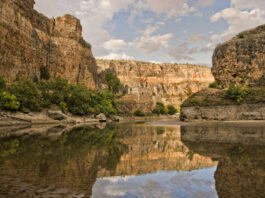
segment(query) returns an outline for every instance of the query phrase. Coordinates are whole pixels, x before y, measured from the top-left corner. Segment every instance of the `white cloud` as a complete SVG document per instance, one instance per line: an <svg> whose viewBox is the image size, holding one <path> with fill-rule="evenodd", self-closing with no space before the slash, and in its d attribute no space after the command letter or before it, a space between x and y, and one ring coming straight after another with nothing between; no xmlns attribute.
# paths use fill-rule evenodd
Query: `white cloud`
<svg viewBox="0 0 265 198"><path fill-rule="evenodd" d="M182 60L186 60L190 61L194 60L193 58L188 55L188 51L190 50L188 44L189 46L189 44L185 42L186 43L184 43L180 45L176 48L172 49L168 52L169 55L174 58L178 61Z"/></svg>
<svg viewBox="0 0 265 198"><path fill-rule="evenodd" d="M172 37L173 39L173 34L169 33L167 34L151 36L149 35L144 35L139 38L136 38L136 40L134 42L136 46L137 47L141 49L145 54L150 54L154 52L159 50L162 47L169 47L169 41Z"/></svg>
<svg viewBox="0 0 265 198"><path fill-rule="evenodd" d="M265 9L264 0L260 1L261 0L254 1L257 3L253 1L241 0L232 0L231 4L231 8L227 8L215 14L210 18L212 22L216 22L222 19L226 20L229 26L227 30L223 33L219 35L215 35L213 36L217 39L226 40L230 38L240 32L257 26L265 23ZM243 3L245 2L246 4Z"/></svg>
<svg viewBox="0 0 265 198"><path fill-rule="evenodd" d="M188 38L188 40L196 43L204 41L209 42L212 40L207 37L200 35L195 35L193 36Z"/></svg>
<svg viewBox="0 0 265 198"><path fill-rule="evenodd" d="M124 49L127 47L128 47L128 45L124 40L118 39L114 39L112 40L106 41L103 45L103 47L107 50L114 50L116 51Z"/></svg>
<svg viewBox="0 0 265 198"><path fill-rule="evenodd" d="M124 53L120 54L112 53L105 56L102 56L96 57L97 59L112 60L135 60L135 58Z"/></svg>

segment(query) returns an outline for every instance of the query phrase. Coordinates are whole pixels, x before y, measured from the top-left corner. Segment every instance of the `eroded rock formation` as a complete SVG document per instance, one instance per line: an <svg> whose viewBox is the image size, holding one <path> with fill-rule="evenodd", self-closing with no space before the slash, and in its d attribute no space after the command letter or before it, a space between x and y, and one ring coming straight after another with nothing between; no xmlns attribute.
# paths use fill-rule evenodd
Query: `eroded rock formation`
<svg viewBox="0 0 265 198"><path fill-rule="evenodd" d="M95 88L96 65L92 53L90 44L86 43L82 37L82 28L79 20L70 15L65 15L61 17L50 19L34 10L34 0L1 0L0 5L0 74L9 80L24 76L32 78L36 76L40 79L40 67L46 68L52 77L59 76L67 79L72 83L83 83L92 88Z"/></svg>
<svg viewBox="0 0 265 198"><path fill-rule="evenodd" d="M135 61L105 60L97 60L98 72L114 72L121 81L125 88L126 96L121 100L126 104L121 107L123 111L133 112L137 109L140 109L146 112L150 112L157 102L162 102L165 104L172 104L176 107L179 107L182 102L190 95L207 87L214 79L211 73L210 68L203 66L180 64L159 64Z"/></svg>
<svg viewBox="0 0 265 198"><path fill-rule="evenodd" d="M223 87L227 87L232 84L256 85L260 86L265 86L265 33L265 24L258 27L241 33L240 33L232 39L222 44L218 45L214 52L213 57L213 63L212 72L219 86Z"/></svg>

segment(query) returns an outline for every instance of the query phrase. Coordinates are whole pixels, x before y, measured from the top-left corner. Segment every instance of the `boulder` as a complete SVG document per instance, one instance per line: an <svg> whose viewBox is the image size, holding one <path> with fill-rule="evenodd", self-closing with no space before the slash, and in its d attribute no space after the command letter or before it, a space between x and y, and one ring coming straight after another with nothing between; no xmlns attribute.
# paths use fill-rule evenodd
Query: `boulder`
<svg viewBox="0 0 265 198"><path fill-rule="evenodd" d="M63 120L67 118L67 117L62 111L58 110L48 110L47 114L48 116L49 117L55 120Z"/></svg>
<svg viewBox="0 0 265 198"><path fill-rule="evenodd" d="M106 116L102 113L96 116L96 118L101 122L106 122L107 120Z"/></svg>

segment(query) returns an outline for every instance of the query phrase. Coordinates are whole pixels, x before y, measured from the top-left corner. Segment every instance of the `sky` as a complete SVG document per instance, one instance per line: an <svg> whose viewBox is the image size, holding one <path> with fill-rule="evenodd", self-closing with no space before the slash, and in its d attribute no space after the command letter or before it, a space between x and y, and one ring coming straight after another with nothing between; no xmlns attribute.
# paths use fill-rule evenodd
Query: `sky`
<svg viewBox="0 0 265 198"><path fill-rule="evenodd" d="M36 0L35 9L49 17L57 17L66 14L71 14L79 18L83 27L83 38L92 45L92 52L96 58L111 59L139 60L144 61L162 63L182 63L199 64L211 66L213 52L216 45L231 38L240 32L247 29L253 28L259 25L265 24L265 0Z"/></svg>

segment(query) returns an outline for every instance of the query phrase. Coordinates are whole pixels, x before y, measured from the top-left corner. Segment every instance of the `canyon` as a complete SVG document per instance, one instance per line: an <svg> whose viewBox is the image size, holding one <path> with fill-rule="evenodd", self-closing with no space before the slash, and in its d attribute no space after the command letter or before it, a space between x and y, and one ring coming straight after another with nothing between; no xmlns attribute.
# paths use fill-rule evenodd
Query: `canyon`
<svg viewBox="0 0 265 198"><path fill-rule="evenodd" d="M133 112L137 109L140 109L145 112L151 112L157 102L162 102L166 105L172 104L177 108L179 108L182 102L191 95L209 86L214 80L209 67L203 66L184 64L160 64L136 61L114 60L97 60L98 69L98 73L112 72L119 78L124 87L125 96L120 100L125 104L120 106L123 112Z"/></svg>
<svg viewBox="0 0 265 198"><path fill-rule="evenodd" d="M133 61L95 60L92 52L91 45L82 38L82 28L79 20L70 15L50 19L34 10L34 0L1 0L0 6L0 74L9 81L24 77L35 79L47 78L42 73L46 71L49 73L51 79L55 77L61 77L66 79L72 84L81 83L92 89L103 90L106 86L104 80L104 74L111 72L117 75L123 85L123 91L124 95L120 102L119 108L121 112L133 113L137 109L150 113L157 102L162 102L167 105L172 104L177 108L190 95L206 87L214 80L209 67L184 64L157 64L138 61Z"/></svg>

